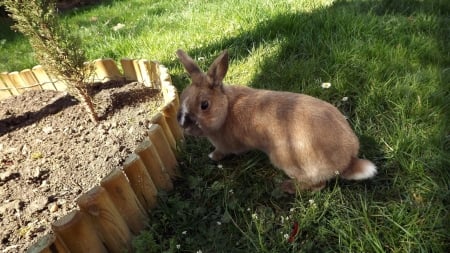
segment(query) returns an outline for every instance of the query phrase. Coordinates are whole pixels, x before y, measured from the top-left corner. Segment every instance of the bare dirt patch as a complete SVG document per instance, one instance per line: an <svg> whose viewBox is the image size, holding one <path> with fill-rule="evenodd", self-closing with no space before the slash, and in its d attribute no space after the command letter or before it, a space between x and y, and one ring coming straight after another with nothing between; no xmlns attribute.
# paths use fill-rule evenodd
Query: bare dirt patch
<svg viewBox="0 0 450 253"><path fill-rule="evenodd" d="M80 195L99 183L100 179L107 175L112 170L121 166L127 155L133 152L137 145L145 136L152 116L162 104L162 96L158 90L150 89L139 83L124 83L113 82L95 86L92 90L96 106L102 120L98 125L90 121L83 108L76 99L62 92L50 91L29 91L19 96L0 101L0 224L1 252L23 252L40 237L51 232L50 224L76 207L75 201Z"/></svg>

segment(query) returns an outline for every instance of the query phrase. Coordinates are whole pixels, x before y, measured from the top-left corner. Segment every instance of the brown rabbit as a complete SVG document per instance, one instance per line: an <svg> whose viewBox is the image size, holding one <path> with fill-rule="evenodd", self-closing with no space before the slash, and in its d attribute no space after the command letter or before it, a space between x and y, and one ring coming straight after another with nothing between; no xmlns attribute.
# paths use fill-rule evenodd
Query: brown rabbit
<svg viewBox="0 0 450 253"><path fill-rule="evenodd" d="M302 94L255 89L242 86L225 86L222 82L228 70L228 54L225 50L212 64L207 73L202 72L196 63L183 50L178 50L177 55L192 79L192 83L181 93L181 106L177 116L179 123L187 134L197 136L206 136L216 149L208 156L215 161L219 160L228 154L239 154L252 149L260 150L266 153L274 165L284 171L291 179L295 179L301 189L321 190L328 180L338 175L348 180L360 180L373 177L377 172L376 167L371 161L357 158L359 147L359 141L346 120L336 107L322 100ZM281 185L285 191L293 193L295 189L292 180L288 180Z"/></svg>

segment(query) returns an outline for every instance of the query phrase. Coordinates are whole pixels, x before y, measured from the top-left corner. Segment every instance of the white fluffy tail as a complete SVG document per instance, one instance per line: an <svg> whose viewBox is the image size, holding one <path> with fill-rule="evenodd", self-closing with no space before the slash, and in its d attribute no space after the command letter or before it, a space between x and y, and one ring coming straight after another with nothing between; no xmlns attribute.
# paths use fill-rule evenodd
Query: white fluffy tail
<svg viewBox="0 0 450 253"><path fill-rule="evenodd" d="M374 177L377 173L377 169L375 165L370 161L364 159L354 158L351 163L349 167L341 174L342 178L349 180L362 180Z"/></svg>

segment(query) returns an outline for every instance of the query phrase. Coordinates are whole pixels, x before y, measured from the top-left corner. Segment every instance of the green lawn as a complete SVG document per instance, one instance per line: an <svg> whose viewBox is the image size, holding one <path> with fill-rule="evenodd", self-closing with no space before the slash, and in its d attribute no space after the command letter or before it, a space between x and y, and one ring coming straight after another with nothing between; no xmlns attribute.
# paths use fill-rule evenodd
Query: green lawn
<svg viewBox="0 0 450 253"><path fill-rule="evenodd" d="M321 192L288 196L276 189L285 176L272 166L264 154L255 152L225 160L217 165L206 157L213 147L205 140L188 138L180 147L180 163L183 178L176 182L176 191L160 194L160 208L153 211L148 230L134 241L137 252L250 252L450 252L450 246L450 30L450 2L442 0L350 1L287 0L273 1L251 0L247 1L231 0L209 1L164 0L158 1L133 0L129 1L106 1L102 4L83 8L64 14L63 21L71 31L81 36L89 59L108 57L118 60L123 57L139 57L160 61L169 68L176 86L181 89L190 81L175 56L176 48L183 48L205 69L224 48L229 50L231 61L226 82L261 88L307 93L335 104L347 116L361 141L361 156L376 162L380 172L373 180L361 182L333 181ZM30 47L22 36L8 31L6 21L0 22L0 71L20 70L35 65ZM293 243L287 241L295 222L300 229ZM126 26L114 32L113 27L120 23ZM328 90L321 87L322 82L331 82Z"/></svg>

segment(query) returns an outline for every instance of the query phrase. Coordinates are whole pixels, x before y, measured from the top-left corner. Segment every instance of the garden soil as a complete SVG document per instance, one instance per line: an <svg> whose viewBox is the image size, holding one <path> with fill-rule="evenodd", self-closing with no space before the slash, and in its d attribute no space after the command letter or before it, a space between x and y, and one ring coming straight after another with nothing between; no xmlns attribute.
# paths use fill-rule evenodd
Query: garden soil
<svg viewBox="0 0 450 253"><path fill-rule="evenodd" d="M148 88L139 83L129 83L112 82L104 84L96 84L91 90L96 108L102 120L97 124L92 123L78 100L64 92L52 91L28 91L19 96L0 101L0 235L1 241L0 252L23 252L44 235L51 233L51 223L76 208L76 199L99 183L101 179L114 169L121 167L122 163L145 137L149 126L151 117L162 104L162 96L159 91Z"/></svg>

